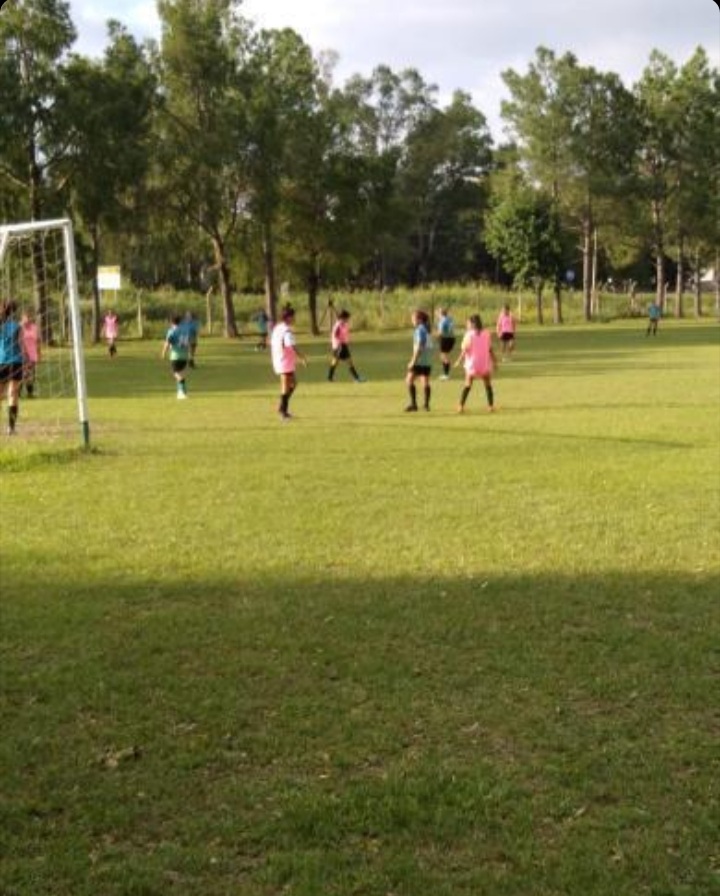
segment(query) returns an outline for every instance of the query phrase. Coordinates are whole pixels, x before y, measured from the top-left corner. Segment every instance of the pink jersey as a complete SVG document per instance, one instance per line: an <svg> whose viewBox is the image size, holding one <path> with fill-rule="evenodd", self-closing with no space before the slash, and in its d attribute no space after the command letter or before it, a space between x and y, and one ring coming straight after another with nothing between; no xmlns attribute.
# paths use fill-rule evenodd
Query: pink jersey
<svg viewBox="0 0 720 896"><path fill-rule="evenodd" d="M334 351L343 345L347 345L349 342L349 325L346 320L338 319L332 330L331 337L331 346Z"/></svg>
<svg viewBox="0 0 720 896"><path fill-rule="evenodd" d="M40 356L40 343L39 330L37 324L30 322L26 322L21 325L21 340L23 353L27 361L35 364L39 362Z"/></svg>
<svg viewBox="0 0 720 896"><path fill-rule="evenodd" d="M462 348L464 359L464 367L467 374L480 377L490 375L493 370L493 364L491 350L491 335L489 329L478 330L468 330L463 337Z"/></svg>
<svg viewBox="0 0 720 896"><path fill-rule="evenodd" d="M496 329L498 336L502 336L504 334L514 334L516 325L514 316L509 312L502 311L498 317Z"/></svg>
<svg viewBox="0 0 720 896"><path fill-rule="evenodd" d="M296 366L295 339L292 329L285 323L279 323L272 329L271 340L271 352L273 368L276 374L285 374L294 373Z"/></svg>
<svg viewBox="0 0 720 896"><path fill-rule="evenodd" d="M113 340L118 337L119 329L119 324L117 316L112 315L108 315L104 318L103 329L103 333L106 339Z"/></svg>

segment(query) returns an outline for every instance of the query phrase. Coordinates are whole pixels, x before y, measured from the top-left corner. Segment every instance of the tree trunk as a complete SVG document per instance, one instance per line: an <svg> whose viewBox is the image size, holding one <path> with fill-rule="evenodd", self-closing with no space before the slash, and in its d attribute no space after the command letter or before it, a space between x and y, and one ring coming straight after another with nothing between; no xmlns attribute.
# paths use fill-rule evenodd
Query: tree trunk
<svg viewBox="0 0 720 896"><path fill-rule="evenodd" d="M218 272L220 291L223 303L225 334L227 338L237 337L238 333L233 302L229 268L223 238L217 233L212 236L215 265Z"/></svg>
<svg viewBox="0 0 720 896"><path fill-rule="evenodd" d="M543 286L540 282L536 287L536 305L537 323L540 325L544 324L543 309L543 302L542 298Z"/></svg>
<svg viewBox="0 0 720 896"><path fill-rule="evenodd" d="M92 341L95 345L100 341L101 335L101 321L100 292L98 282L98 272L100 256L100 243L97 223L93 223L90 228L91 243L93 264L92 268L94 273L92 284Z"/></svg>
<svg viewBox="0 0 720 896"><path fill-rule="evenodd" d="M683 298L684 284L684 238L681 234L679 242L676 282L675 309L675 316L678 318L684 318Z"/></svg>
<svg viewBox="0 0 720 896"><path fill-rule="evenodd" d="M313 335L319 335L320 331L317 318L317 300L320 286L319 253L314 250L311 255L307 280L308 296L308 304L309 310L311 331Z"/></svg>
<svg viewBox="0 0 720 896"><path fill-rule="evenodd" d="M553 320L554 324L563 324L562 307L562 297L561 284L557 281L554 286L553 311Z"/></svg>
<svg viewBox="0 0 720 896"><path fill-rule="evenodd" d="M665 275L664 252L663 211L663 203L657 199L653 201L652 210L653 223L655 239L655 265L656 287L656 301L663 313L665 312Z"/></svg>
<svg viewBox="0 0 720 896"><path fill-rule="evenodd" d="M270 223L265 223L264 228L262 248L263 252L264 285L265 291L266 310L270 320L274 323L277 319L277 290L275 270L274 251L274 244L272 231Z"/></svg>
<svg viewBox="0 0 720 896"><path fill-rule="evenodd" d="M590 321L592 317L592 309L591 264L591 222L589 216L584 216L582 224L582 247L583 289L583 313L585 321Z"/></svg>
<svg viewBox="0 0 720 896"><path fill-rule="evenodd" d="M700 265L701 263L699 250L695 250L694 269L694 314L696 318L702 317L702 286Z"/></svg>
<svg viewBox="0 0 720 896"><path fill-rule="evenodd" d="M600 311L599 300L598 277L598 262L597 239L597 228L594 226L592 234L592 276L591 299L592 315L595 317L599 316Z"/></svg>

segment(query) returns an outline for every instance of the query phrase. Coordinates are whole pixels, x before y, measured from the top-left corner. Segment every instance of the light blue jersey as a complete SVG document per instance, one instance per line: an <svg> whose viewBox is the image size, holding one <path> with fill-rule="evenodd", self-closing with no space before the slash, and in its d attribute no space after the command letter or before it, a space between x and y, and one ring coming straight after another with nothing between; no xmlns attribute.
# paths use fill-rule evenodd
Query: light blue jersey
<svg viewBox="0 0 720 896"><path fill-rule="evenodd" d="M16 321L9 319L0 325L0 365L21 364L23 360L21 341L20 326Z"/></svg>
<svg viewBox="0 0 720 896"><path fill-rule="evenodd" d="M449 315L444 315L440 317L438 324L438 332L441 337L450 337L454 336L454 319Z"/></svg>
<svg viewBox="0 0 720 896"><path fill-rule="evenodd" d="M420 323L415 327L413 339L414 346L419 349L415 365L429 367L432 365L432 351L433 347L431 338L427 328L424 324Z"/></svg>

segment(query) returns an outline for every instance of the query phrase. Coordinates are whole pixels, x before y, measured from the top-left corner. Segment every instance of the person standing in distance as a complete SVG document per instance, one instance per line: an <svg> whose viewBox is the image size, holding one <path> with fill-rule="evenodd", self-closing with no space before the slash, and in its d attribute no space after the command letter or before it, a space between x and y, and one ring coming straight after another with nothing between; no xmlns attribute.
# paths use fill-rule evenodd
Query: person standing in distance
<svg viewBox="0 0 720 896"><path fill-rule="evenodd" d="M39 329L32 312L28 311L23 314L20 321L21 339L24 358L23 383L26 395L30 399L34 398L35 392L36 368L41 359L41 341Z"/></svg>
<svg viewBox="0 0 720 896"><path fill-rule="evenodd" d="M119 321L115 312L111 308L104 317L101 336L102 335L106 340L110 357L114 357L117 353L116 343L119 335Z"/></svg>
<svg viewBox="0 0 720 896"><path fill-rule="evenodd" d="M195 359L197 350L199 335L199 322L192 311L187 311L185 315L183 325L185 328L188 340L188 347L189 351L188 364L189 368L195 368Z"/></svg>
<svg viewBox="0 0 720 896"><path fill-rule="evenodd" d="M281 390L278 412L283 422L292 418L289 409L290 400L297 386L296 369L298 360L307 367L307 360L304 354L297 349L293 328L295 317L295 310L290 306L285 306L281 313L280 322L273 328L270 341L272 362L274 371L279 377Z"/></svg>
<svg viewBox="0 0 720 896"><path fill-rule="evenodd" d="M340 360L346 361L351 375L356 382L364 382L354 365L350 349L350 330L349 321L351 316L349 311L341 309L331 331L331 359L328 371L328 381L333 382L336 368Z"/></svg>
<svg viewBox="0 0 720 896"><path fill-rule="evenodd" d="M496 332L501 344L501 360L510 360L515 346L516 320L510 309L509 305L505 304L497 319L496 326Z"/></svg>
<svg viewBox="0 0 720 896"><path fill-rule="evenodd" d="M662 313L661 308L657 301L653 300L648 307L648 323L646 331L646 336L652 335L655 336L657 335L658 324Z"/></svg>
<svg viewBox="0 0 720 896"><path fill-rule="evenodd" d="M447 308L440 308L437 330L439 340L439 344L443 373L440 377L441 380L448 380L450 377L451 360L450 355L455 345L454 319L450 316Z"/></svg>
<svg viewBox="0 0 720 896"><path fill-rule="evenodd" d="M411 401L405 409L406 412L414 412L418 410L416 380L420 380L423 387L423 406L426 411L430 410L431 389L430 382L432 363L432 342L429 330L429 317L426 311L417 310L412 313L413 333L413 351L407 367L406 383Z"/></svg>

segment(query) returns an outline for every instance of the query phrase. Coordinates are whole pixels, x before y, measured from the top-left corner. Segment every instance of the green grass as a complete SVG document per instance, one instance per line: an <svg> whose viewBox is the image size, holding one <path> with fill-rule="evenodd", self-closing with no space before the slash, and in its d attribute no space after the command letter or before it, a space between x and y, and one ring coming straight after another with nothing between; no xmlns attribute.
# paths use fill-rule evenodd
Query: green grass
<svg viewBox="0 0 720 896"><path fill-rule="evenodd" d="M642 323L521 330L516 359L496 376L497 415L487 415L477 386L463 418L454 413L460 382L435 383L432 414L404 415L403 371L410 352L409 333L358 335L354 356L369 382L354 386L341 368L335 384L325 383L326 343L299 336L311 359L292 404L297 419L282 426L275 415L277 386L266 358L245 341L202 340L188 402L177 402L157 343L123 342L116 362L92 348L87 359L93 451L41 435L49 400L24 403L17 439L0 441L1 534L0 887L1 896L275 896L479 896L709 896L720 891L720 649L720 410L720 347L715 323L664 322L656 340L644 339Z"/></svg>

